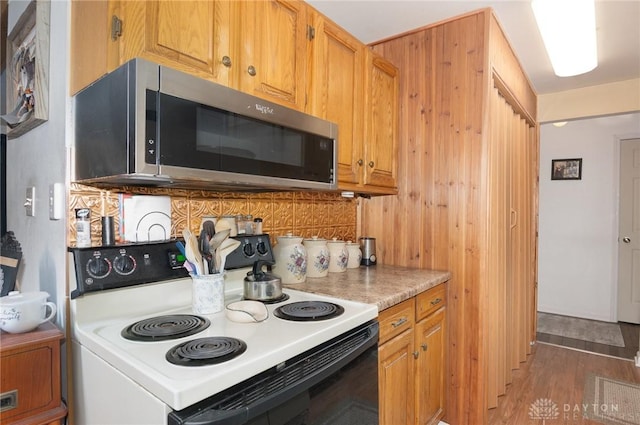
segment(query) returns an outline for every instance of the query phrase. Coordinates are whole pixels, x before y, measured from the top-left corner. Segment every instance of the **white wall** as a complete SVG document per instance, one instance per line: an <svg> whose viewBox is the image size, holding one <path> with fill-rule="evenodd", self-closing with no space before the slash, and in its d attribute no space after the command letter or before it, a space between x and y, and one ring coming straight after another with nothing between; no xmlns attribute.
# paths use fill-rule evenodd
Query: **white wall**
<svg viewBox="0 0 640 425"><path fill-rule="evenodd" d="M538 112L537 119L542 123L560 121L576 118L584 118L636 112L640 110L640 78L564 91L544 94L538 96Z"/></svg>
<svg viewBox="0 0 640 425"><path fill-rule="evenodd" d="M539 218L538 311L616 322L617 264L617 205L619 157L619 138L640 137L640 113L628 114L571 121L566 126L559 128L547 123L540 126L540 189ZM582 180L551 181L551 159L583 158Z"/></svg>
<svg viewBox="0 0 640 425"><path fill-rule="evenodd" d="M22 291L47 291L50 295L50 299L58 305L57 324L64 329L65 314L64 299L66 280L66 219L50 221L48 211L48 188L50 183L66 181L67 168L66 137L68 79L68 54L69 2L52 1L50 21L49 120L18 138L8 140L7 147L7 230L13 230L22 247L23 257L18 276ZM27 186L35 186L36 192L35 217L26 217L24 205L25 195ZM16 13L24 9L24 1L14 0L9 3L9 22L16 22Z"/></svg>

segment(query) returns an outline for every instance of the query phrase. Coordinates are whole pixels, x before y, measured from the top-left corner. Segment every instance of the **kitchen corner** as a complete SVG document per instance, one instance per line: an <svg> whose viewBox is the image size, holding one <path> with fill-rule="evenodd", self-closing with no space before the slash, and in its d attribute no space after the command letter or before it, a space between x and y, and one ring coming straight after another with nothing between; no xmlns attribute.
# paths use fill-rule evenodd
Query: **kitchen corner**
<svg viewBox="0 0 640 425"><path fill-rule="evenodd" d="M373 267L361 267L354 269L348 269L342 273L329 273L327 277L319 278L307 278L305 282L294 284L283 284L287 288L354 301L377 305L378 311L382 311L411 298L449 280L451 276L451 272L409 268L379 264Z"/></svg>

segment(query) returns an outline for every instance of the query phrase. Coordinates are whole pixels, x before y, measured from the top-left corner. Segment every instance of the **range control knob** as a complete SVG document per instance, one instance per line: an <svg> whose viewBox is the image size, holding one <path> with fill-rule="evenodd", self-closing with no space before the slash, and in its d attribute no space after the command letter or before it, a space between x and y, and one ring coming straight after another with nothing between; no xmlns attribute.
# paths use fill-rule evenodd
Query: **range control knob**
<svg viewBox="0 0 640 425"><path fill-rule="evenodd" d="M264 241L259 241L257 244L256 248L258 253L263 256L267 254L268 252L267 246L266 245Z"/></svg>
<svg viewBox="0 0 640 425"><path fill-rule="evenodd" d="M135 271L137 263L135 259L130 255L124 254L115 258L113 262L113 266L116 272L121 275L129 275Z"/></svg>
<svg viewBox="0 0 640 425"><path fill-rule="evenodd" d="M86 266L86 270L89 275L94 278L99 279L106 277L111 271L112 266L108 259L98 256L93 258L88 261Z"/></svg>
<svg viewBox="0 0 640 425"><path fill-rule="evenodd" d="M243 246L243 251L246 257L251 257L255 254L255 250L251 244L252 243L248 243Z"/></svg>

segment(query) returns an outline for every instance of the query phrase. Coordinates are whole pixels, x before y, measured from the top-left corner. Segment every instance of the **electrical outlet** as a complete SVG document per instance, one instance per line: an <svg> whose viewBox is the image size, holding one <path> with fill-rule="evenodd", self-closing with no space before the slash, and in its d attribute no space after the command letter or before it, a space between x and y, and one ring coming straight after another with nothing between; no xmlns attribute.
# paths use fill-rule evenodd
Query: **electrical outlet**
<svg viewBox="0 0 640 425"><path fill-rule="evenodd" d="M31 217L35 216L35 187L27 187L26 192L26 199L24 205L26 211L26 215Z"/></svg>

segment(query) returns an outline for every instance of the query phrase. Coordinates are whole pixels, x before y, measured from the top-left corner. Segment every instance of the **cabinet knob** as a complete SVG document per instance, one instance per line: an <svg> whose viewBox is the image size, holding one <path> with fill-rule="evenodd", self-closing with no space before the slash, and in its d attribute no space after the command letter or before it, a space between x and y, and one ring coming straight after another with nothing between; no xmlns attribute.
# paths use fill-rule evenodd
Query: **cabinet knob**
<svg viewBox="0 0 640 425"><path fill-rule="evenodd" d="M357 165L362 166L364 162L362 159L360 159L357 161Z"/></svg>
<svg viewBox="0 0 640 425"><path fill-rule="evenodd" d="M421 347L423 351L427 351L428 347L426 343L422 343L424 344L421 344Z"/></svg>
<svg viewBox="0 0 640 425"><path fill-rule="evenodd" d="M374 161L370 161L368 164L370 168L373 168L375 164L374 165Z"/></svg>
<svg viewBox="0 0 640 425"><path fill-rule="evenodd" d="M413 352L413 355L416 360L419 356L419 353L420 352L417 351Z"/></svg>
<svg viewBox="0 0 640 425"><path fill-rule="evenodd" d="M629 237L624 237L623 240L623 242L628 244L629 242L630 244L631 240Z"/></svg>
<svg viewBox="0 0 640 425"><path fill-rule="evenodd" d="M255 67L252 65L250 65L247 70L248 74L251 76L255 76L257 73Z"/></svg>
<svg viewBox="0 0 640 425"><path fill-rule="evenodd" d="M222 64L226 67L231 67L232 63L230 57L225 55L225 56L222 57Z"/></svg>

